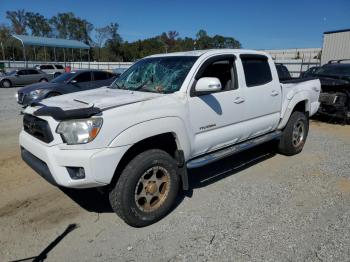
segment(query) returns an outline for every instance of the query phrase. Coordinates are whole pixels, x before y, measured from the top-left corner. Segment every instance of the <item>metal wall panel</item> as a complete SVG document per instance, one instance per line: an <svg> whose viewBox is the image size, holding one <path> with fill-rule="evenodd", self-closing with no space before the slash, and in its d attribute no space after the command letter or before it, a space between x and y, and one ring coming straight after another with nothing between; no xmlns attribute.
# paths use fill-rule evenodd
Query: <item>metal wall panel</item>
<svg viewBox="0 0 350 262"><path fill-rule="evenodd" d="M350 59L350 31L345 31L347 32L342 32L330 33L324 34L323 48L322 53L321 63L324 64L328 62L329 60L344 59Z"/></svg>

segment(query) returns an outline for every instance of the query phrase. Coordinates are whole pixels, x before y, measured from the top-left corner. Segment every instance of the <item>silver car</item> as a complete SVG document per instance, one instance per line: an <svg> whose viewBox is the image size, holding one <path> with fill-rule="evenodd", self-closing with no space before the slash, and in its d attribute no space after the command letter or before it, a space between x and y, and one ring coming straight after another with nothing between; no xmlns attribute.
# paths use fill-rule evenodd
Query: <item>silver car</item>
<svg viewBox="0 0 350 262"><path fill-rule="evenodd" d="M39 70L35 69L17 69L19 70L10 71L12 72L0 76L0 86L6 88L8 88L14 86L22 86L38 82L46 82L50 81L53 77L53 75L47 74Z"/></svg>

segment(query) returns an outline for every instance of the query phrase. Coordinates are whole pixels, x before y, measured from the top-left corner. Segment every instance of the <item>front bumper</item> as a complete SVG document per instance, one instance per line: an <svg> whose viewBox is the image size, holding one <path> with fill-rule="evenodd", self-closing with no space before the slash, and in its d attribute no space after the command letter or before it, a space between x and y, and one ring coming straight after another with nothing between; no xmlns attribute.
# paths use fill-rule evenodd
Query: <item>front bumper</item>
<svg viewBox="0 0 350 262"><path fill-rule="evenodd" d="M74 150L60 149L60 145L48 146L46 145L39 140L24 131L22 131L20 135L20 142L22 158L29 166L49 182L52 184L72 188L86 188L103 186L109 184L112 179L117 166L124 153L128 150L130 146L125 146L121 147L83 150L75 149ZM84 168L85 174L85 178L81 179L72 179L66 167L80 167Z"/></svg>

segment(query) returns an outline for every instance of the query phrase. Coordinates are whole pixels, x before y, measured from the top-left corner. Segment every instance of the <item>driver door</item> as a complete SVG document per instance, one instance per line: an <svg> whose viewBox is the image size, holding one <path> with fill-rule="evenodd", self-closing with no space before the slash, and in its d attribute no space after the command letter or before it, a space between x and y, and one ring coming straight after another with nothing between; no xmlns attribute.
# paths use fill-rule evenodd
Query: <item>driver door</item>
<svg viewBox="0 0 350 262"><path fill-rule="evenodd" d="M237 142L241 140L245 132L241 123L244 121L245 101L243 89L238 86L235 56L231 55L220 55L209 59L203 63L195 78L197 80L203 77L215 77L219 79L222 87L221 91L204 95L196 95L195 89L196 80L192 87L189 102L189 107L190 121L192 126L194 142L191 155L196 156L207 153L214 150L219 149Z"/></svg>

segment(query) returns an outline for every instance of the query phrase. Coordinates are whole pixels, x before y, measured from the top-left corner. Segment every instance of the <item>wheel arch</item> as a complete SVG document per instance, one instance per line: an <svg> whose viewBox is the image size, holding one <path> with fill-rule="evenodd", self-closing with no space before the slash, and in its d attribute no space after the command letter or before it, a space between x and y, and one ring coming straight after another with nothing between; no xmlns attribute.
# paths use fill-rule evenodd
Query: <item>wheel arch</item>
<svg viewBox="0 0 350 262"><path fill-rule="evenodd" d="M183 121L176 117L169 117L165 118L152 120L140 123L125 130L115 138L113 140L109 146L113 147L133 144L125 153L117 165L117 166L110 185L114 185L117 181L122 171L130 160L143 151L150 149L160 149L165 151L177 160L184 190L188 188L188 184L187 173L185 167L185 159L187 159L190 153L190 144Z"/></svg>
<svg viewBox="0 0 350 262"><path fill-rule="evenodd" d="M284 114L282 114L281 120L279 124L278 129L280 129L284 128L293 112L297 111L305 113L308 117L310 113L310 108L311 104L309 99L308 98L307 99L308 95L306 92L301 92L297 94L293 97L293 98L289 103L284 111Z"/></svg>
<svg viewBox="0 0 350 262"><path fill-rule="evenodd" d="M166 152L174 158L177 159L178 157L178 153L179 149L176 140L176 136L171 131L166 133L158 134L141 140L134 144L127 150L118 163L111 182L111 185L114 185L118 181L119 177L123 170L129 162L139 154L147 150L152 149L158 149L162 150Z"/></svg>
<svg viewBox="0 0 350 262"><path fill-rule="evenodd" d="M11 80L7 78L5 78L0 81L1 82L6 81L10 82L11 87L13 84Z"/></svg>

